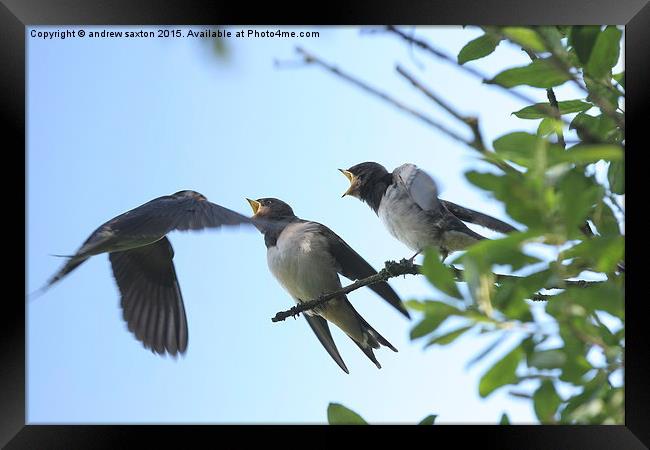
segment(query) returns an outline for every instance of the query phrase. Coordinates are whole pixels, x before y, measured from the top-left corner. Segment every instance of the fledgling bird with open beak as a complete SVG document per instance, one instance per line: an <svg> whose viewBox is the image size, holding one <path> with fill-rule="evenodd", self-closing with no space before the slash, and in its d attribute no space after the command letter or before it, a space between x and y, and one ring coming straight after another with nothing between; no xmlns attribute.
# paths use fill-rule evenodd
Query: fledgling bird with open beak
<svg viewBox="0 0 650 450"><path fill-rule="evenodd" d="M297 303L316 299L319 295L333 292L342 288L338 273L352 280L368 277L377 273L359 254L329 228L319 223L298 218L288 204L275 198L262 198L257 200L247 199L253 211L253 222L263 235L267 251L267 263L272 274ZM344 331L377 367L382 368L372 351L383 345L397 352L390 343L368 324L354 308L344 294L317 308L307 311L303 315L321 343L335 361L345 372L349 372L333 340L328 323L332 323ZM385 281L368 286L404 315L410 317L398 295Z"/></svg>
<svg viewBox="0 0 650 450"><path fill-rule="evenodd" d="M435 181L426 173L413 164L403 164L390 173L385 167L375 162L364 162L351 167L347 170L339 169L350 181L350 186L343 196L353 196L366 203L379 217L392 235L411 249L416 252L411 261L427 247L434 247L439 250L444 260L450 252L466 249L469 245L486 238L467 227L462 221L477 224L502 233L517 231L511 225L487 215L438 198L438 191Z"/></svg>

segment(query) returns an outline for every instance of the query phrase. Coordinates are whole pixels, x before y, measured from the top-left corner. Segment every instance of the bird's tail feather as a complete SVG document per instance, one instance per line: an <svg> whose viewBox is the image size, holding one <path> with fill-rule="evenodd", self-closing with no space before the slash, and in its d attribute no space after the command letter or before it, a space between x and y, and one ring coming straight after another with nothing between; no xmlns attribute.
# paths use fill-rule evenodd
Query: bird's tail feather
<svg viewBox="0 0 650 450"><path fill-rule="evenodd" d="M368 339L368 343L371 347L376 349L380 348L380 344L389 348L395 352L399 351L391 344L391 343L372 327L350 304L359 322L364 333Z"/></svg>
<svg viewBox="0 0 650 450"><path fill-rule="evenodd" d="M381 366L375 356L372 348L370 347L366 347L356 341L354 341L355 343L370 360L376 365L378 369L381 369Z"/></svg>
<svg viewBox="0 0 650 450"><path fill-rule="evenodd" d="M48 280L46 284L37 290L27 295L30 301L34 300L39 297L44 293L54 284L59 281L68 274L74 270L80 265L88 259L88 257L78 257L74 256L67 256L70 258L62 268L53 276ZM60 256L58 255L52 255L55 256Z"/></svg>
<svg viewBox="0 0 650 450"><path fill-rule="evenodd" d="M364 345L354 340L355 343L370 360L381 370L381 366L374 354L373 349L380 349L380 344L385 346L396 352L398 350L388 341L369 325L360 315L359 317L364 327L364 333L367 337L367 345Z"/></svg>
<svg viewBox="0 0 650 450"><path fill-rule="evenodd" d="M441 200L445 207L454 215L463 221L476 224L501 233L509 233L518 231L515 227L505 222L483 213L461 206L449 201Z"/></svg>

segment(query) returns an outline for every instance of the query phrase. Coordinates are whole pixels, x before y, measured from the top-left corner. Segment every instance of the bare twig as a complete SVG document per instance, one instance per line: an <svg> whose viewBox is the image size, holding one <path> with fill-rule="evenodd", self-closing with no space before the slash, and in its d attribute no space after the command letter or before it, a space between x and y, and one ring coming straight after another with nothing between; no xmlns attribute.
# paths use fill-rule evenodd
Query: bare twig
<svg viewBox="0 0 650 450"><path fill-rule="evenodd" d="M272 319L273 322L282 321L291 316L296 316L305 311L313 309L335 298L349 293L357 289L384 281L397 276L406 275L420 275L419 270L421 266L416 265L405 259L399 262L391 261L387 261L384 268L376 274L371 276L357 281L341 289L331 293L324 294L313 300L300 303L286 311L278 312Z"/></svg>
<svg viewBox="0 0 650 450"><path fill-rule="evenodd" d="M480 130L479 121L478 117L472 117L464 116L443 100L429 88L425 87L422 83L417 80L403 68L399 64L396 68L397 72L408 81L417 89L470 129L474 137L471 142L466 142L467 145L484 155L491 162L499 167L505 172L515 172L520 173L516 169L506 162L495 157L494 153L488 150Z"/></svg>
<svg viewBox="0 0 650 450"><path fill-rule="evenodd" d="M553 116L556 119L561 120L561 114L558 102L554 92L552 88L547 88L546 90L550 105L554 109L555 113ZM561 148L566 148L566 144L562 130L557 131L558 143L563 147ZM523 49L528 55L532 61L534 61L539 58L533 51L527 48L523 47Z"/></svg>
<svg viewBox="0 0 650 450"><path fill-rule="evenodd" d="M407 275L421 275L421 266L413 263L409 260L403 259L398 262L394 261L386 261L383 269L376 274L356 281L351 284L336 291L324 294L315 299L299 303L295 306L285 311L278 312L271 320L274 322L284 321L287 317L294 317L305 311L314 309L324 304L333 299L349 293L363 287L368 286L400 276ZM560 284L547 287L546 289L563 289L570 286L584 288L604 282L602 281L570 280L563 280ZM495 274L495 280L497 284L507 279L517 279L522 277L513 275L499 274ZM451 268L457 281L461 282L464 280L463 275L463 270L451 265ZM537 293L532 296L530 300L537 301L545 301L554 296L550 295Z"/></svg>
<svg viewBox="0 0 650 450"><path fill-rule="evenodd" d="M408 42L415 45L421 49L439 58L480 79L484 82L488 82L489 78L487 75L471 66L459 64L456 58L454 58L440 50L434 47L425 41L412 36L410 36L393 26L387 26L386 31L391 32ZM538 103L533 99L515 90L496 85L502 88L506 92L524 102L531 104ZM546 111L550 112L550 108Z"/></svg>
<svg viewBox="0 0 650 450"><path fill-rule="evenodd" d="M394 26L386 26L385 30L398 36L404 40L433 55L480 79L485 83L502 88L502 91L530 105L538 103L537 101L518 91L495 83L490 83L489 77L480 71L470 66L458 63L457 59L432 46L432 45L425 41L409 35L400 30ZM585 134L592 142L605 142L600 137L596 136L586 127L579 123L574 123L573 126ZM552 116L554 111L550 105L538 105L537 109ZM571 124L568 120L562 118L560 119L567 127Z"/></svg>
<svg viewBox="0 0 650 450"><path fill-rule="evenodd" d="M319 65L333 74L349 82L365 91L370 93L386 101L399 109L408 113L427 124L437 129L453 139L471 147L471 143L461 136L443 125L422 113L406 105L393 97L342 71L338 68L328 63L299 47L296 47L296 51L303 56L305 63Z"/></svg>
<svg viewBox="0 0 650 450"><path fill-rule="evenodd" d="M407 80L417 89L430 99L436 103L451 115L469 127L474 135L474 140L472 143L472 147L482 153L487 153L488 151L481 134L478 125L478 119L474 117L468 117L461 114L454 109L431 90L418 81L403 68L397 64L396 71Z"/></svg>

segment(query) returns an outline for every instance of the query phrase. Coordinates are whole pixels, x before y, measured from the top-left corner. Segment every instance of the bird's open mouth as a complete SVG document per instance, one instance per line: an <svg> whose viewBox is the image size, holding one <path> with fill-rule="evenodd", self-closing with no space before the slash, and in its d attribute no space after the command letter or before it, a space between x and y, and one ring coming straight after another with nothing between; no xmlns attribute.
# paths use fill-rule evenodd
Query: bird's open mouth
<svg viewBox="0 0 650 450"><path fill-rule="evenodd" d="M349 181L350 185L346 192L341 196L344 197L347 195L352 195L355 190L357 186L357 179L353 173L349 171L341 169L337 169L344 174Z"/></svg>
<svg viewBox="0 0 650 450"><path fill-rule="evenodd" d="M255 200L253 200L246 198L246 199L249 203L252 209L253 213L253 215L256 215L260 209L261 205L261 203Z"/></svg>

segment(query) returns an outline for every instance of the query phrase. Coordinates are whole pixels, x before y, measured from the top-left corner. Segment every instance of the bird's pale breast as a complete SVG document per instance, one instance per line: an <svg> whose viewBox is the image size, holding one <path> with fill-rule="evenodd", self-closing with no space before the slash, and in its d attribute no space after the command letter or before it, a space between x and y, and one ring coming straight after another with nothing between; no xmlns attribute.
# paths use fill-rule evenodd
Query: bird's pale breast
<svg viewBox="0 0 650 450"><path fill-rule="evenodd" d="M415 203L406 192L399 187L393 185L388 187L380 204L378 211L378 215L391 234L414 251L419 251L429 246L439 246L439 242L438 233L436 233L435 226L432 222L432 218Z"/></svg>
<svg viewBox="0 0 650 450"><path fill-rule="evenodd" d="M267 260L270 271L295 300L309 301L324 293L333 291L342 288L336 271L333 259L328 249L326 238L318 232L317 224L308 223L296 223L288 225L279 236L275 246L270 247L267 251Z"/></svg>

